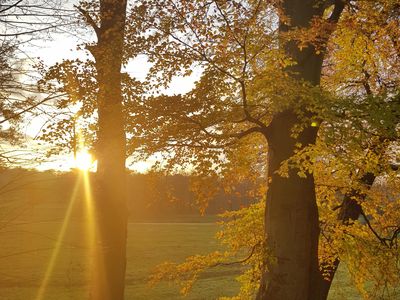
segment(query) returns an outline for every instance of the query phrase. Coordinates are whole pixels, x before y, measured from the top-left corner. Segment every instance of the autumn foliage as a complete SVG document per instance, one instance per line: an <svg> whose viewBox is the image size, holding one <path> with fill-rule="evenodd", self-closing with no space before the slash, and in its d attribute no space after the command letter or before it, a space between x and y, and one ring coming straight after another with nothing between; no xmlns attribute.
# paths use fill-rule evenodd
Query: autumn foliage
<svg viewBox="0 0 400 300"><path fill-rule="evenodd" d="M397 1L309 1L224 1L148 0L130 5L123 28L118 27L118 62L111 71L118 76L118 89L113 93L106 73L109 57L95 51L99 44L87 43L80 48L89 50L95 59L65 61L49 68L42 68L43 80L39 83L42 90L55 90L66 95L55 104L63 113L42 132L41 139L54 143L60 151L72 146L71 132L79 121L86 141L107 167L110 158L103 151L109 140L101 137L102 127L111 139L115 134L109 125L118 120L119 170L122 179L125 156L132 155L138 160L160 155L163 160L154 167L174 173L190 172L200 208L204 211L210 198L220 190L235 195L238 184L245 182L253 187L248 195L260 202L238 211L225 213L218 237L227 250L189 258L181 264L166 263L158 267L151 279L153 283L163 280L176 280L185 295L203 271L220 265L243 264L243 273L238 279L243 285L236 299L250 299L258 294L261 300L275 289L267 290L272 281L280 291L293 288L292 295L298 292L311 300L311 281L316 280L328 290L339 263L345 264L356 287L366 299L397 299L400 281L398 235L400 231L398 158L399 152L400 82L400 7ZM99 23L109 24L101 18L97 2L82 1L78 7L83 19L95 32L105 51L115 51L103 40L111 37L98 27ZM140 81L120 71L120 65L145 54L151 66L145 79ZM194 73L200 74L189 92L173 96L164 91L176 76L188 76ZM112 98L118 112L99 126L99 113ZM291 252L291 241L296 248L287 263L274 252ZM280 286L280 274L293 278ZM71 106L77 109L73 116L67 113ZM305 257L304 265L300 265L298 257ZM306 283L296 285L301 278ZM110 157L114 150L108 147Z"/></svg>

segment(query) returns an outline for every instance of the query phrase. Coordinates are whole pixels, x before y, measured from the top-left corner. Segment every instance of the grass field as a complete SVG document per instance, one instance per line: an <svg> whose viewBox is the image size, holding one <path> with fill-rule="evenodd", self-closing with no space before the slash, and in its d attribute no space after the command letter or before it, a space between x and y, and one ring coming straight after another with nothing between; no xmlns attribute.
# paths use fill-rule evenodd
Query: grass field
<svg viewBox="0 0 400 300"><path fill-rule="evenodd" d="M215 225L210 223L132 223L129 226L128 255L128 264L126 280L127 289L126 291L127 299L180 299L178 289L166 284L162 284L150 290L147 284L147 277L154 266L166 260L181 261L188 255L205 253L216 248L215 242L212 238L216 229ZM61 226L60 223L49 222L43 223L14 225L0 234L2 244L0 252L1 277L0 284L0 299L35 299L41 280L44 276L55 242L56 237ZM76 223L70 225L54 268L53 275L49 282L49 287L43 299L85 299L86 289L85 284L87 263L81 259L85 254L84 240L81 234L84 230L81 224ZM238 287L233 277L237 272L238 268L219 268L213 272L206 274L195 287L192 294L186 299L214 299L219 296L228 295L234 295L237 291Z"/></svg>
<svg viewBox="0 0 400 300"><path fill-rule="evenodd" d="M57 245L57 238L62 227L62 216L67 209L63 203L54 203L50 205L35 205L28 209L11 223L0 230L0 300L35 300L42 281L45 276L50 259ZM149 288L147 280L151 270L158 264L167 260L178 262L183 261L185 257L195 254L204 254L219 247L213 237L218 227L211 222L188 223L189 218L184 218L165 223L130 223L128 230L128 263L126 281L126 299L149 300L168 299L182 299L179 293L178 288L167 283L163 283L153 288ZM81 209L78 204L69 222L51 275L43 299L50 300L83 300L87 298L87 275L88 263L85 258L87 239L84 223L82 219ZM193 300L201 300L216 299L220 296L228 296L235 295L239 288L234 278L241 269L237 266L216 269L206 273L195 286L191 294L184 299ZM349 283L345 271L341 270L334 282L329 300L349 299L353 300L360 299Z"/></svg>

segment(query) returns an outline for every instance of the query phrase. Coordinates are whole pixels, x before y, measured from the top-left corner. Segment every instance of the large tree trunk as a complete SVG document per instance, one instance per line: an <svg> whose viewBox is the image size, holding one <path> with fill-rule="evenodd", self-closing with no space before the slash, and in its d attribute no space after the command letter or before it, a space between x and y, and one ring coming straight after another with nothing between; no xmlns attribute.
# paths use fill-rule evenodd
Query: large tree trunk
<svg viewBox="0 0 400 300"><path fill-rule="evenodd" d="M318 272L318 238L319 234L318 213L315 196L313 176L309 175L305 178L297 177L296 170L291 170L287 179L275 173L282 161L294 155L295 143L300 141L305 144L314 143L316 136L316 129L312 128L306 129L298 140L290 137L291 128L297 121L296 115L288 110L275 116L268 135L269 149L269 174L270 182L267 195L267 203L265 217L265 224L268 247L275 259L269 263L258 294L258 299L276 300L281 299L309 299L313 275Z"/></svg>
<svg viewBox="0 0 400 300"><path fill-rule="evenodd" d="M305 128L302 134L296 139L291 137L291 128L300 121L293 110L289 109L276 115L269 126L266 134L270 152L268 165L269 179L265 217L266 236L268 249L275 259L267 263L265 274L262 279L257 299L276 300L308 300L325 299L316 286L323 284L323 278L319 270L318 257L319 221L313 176L308 174L306 178L300 178L295 170L291 170L287 179L275 174L282 162L293 155L296 143L300 143L304 146L315 143L317 131L314 127ZM295 41L285 44L285 51L298 63L289 70L297 79L307 81L315 86L320 83L323 55L316 53L314 47L310 46L301 51L297 46ZM289 24L280 24L280 31L284 32L296 27L301 28L309 27L312 18L323 15L322 1L287 0L282 3L284 12L290 19Z"/></svg>
<svg viewBox="0 0 400 300"><path fill-rule="evenodd" d="M90 49L94 57L97 72L98 90L97 102L98 110L98 127L96 153L98 162L97 169L94 203L95 209L95 219L96 241L94 247L94 271L90 298L97 300L118 300L124 298L126 259L127 214L125 162L126 156L126 140L125 136L121 84L121 72L124 32L126 13L126 0L100 0L100 27L96 28L98 43Z"/></svg>

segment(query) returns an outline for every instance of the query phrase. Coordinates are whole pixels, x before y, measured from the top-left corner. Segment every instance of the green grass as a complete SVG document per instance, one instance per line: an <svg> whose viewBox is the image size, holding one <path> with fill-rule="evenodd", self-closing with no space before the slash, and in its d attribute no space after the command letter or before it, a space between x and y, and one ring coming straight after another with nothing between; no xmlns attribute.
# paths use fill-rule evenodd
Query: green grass
<svg viewBox="0 0 400 300"><path fill-rule="evenodd" d="M214 237L217 227L214 223L209 223L196 220L197 223L186 223L189 219L185 216L183 224L177 218L168 223L130 223L127 250L128 262L126 280L126 299L149 300L165 299L169 300L182 299L176 286L167 283L163 283L151 289L147 284L147 279L152 269L158 264L167 260L181 262L188 256L195 254L204 254L216 249L218 245ZM44 275L61 227L62 216L65 211L65 204L60 203L50 206L35 205L32 209L28 209L11 224L0 230L0 300L34 300L42 279ZM44 298L50 300L65 300L70 299L78 300L87 298L86 271L89 263L85 257L87 240L84 223L82 219L81 207L77 205L69 225ZM232 296L238 292L239 287L234 278L240 270L237 266L220 268L206 273L195 285L191 294L184 299L192 300L215 299L221 296ZM333 284L330 300L349 299L353 300L360 299L349 283L345 269L340 271Z"/></svg>
<svg viewBox="0 0 400 300"><path fill-rule="evenodd" d="M147 281L151 270L158 264L167 260L179 262L189 255L206 253L217 248L217 244L213 238L217 227L211 223L130 223L127 254L128 260L126 279L126 299L182 299L177 288L167 283L163 283L153 288L149 288ZM21 300L34 299L44 274L54 246L56 238L61 226L56 222L13 225L0 233L0 239L2 243L0 251L0 278L0 299ZM85 241L83 224L78 222L72 222L69 227L53 273L45 299L86 299L86 281L85 270L89 265L83 258L85 254ZM185 299L214 299L219 296L228 295L234 295L239 289L234 277L238 272L238 268L228 268L224 267L206 274L195 286L192 294Z"/></svg>

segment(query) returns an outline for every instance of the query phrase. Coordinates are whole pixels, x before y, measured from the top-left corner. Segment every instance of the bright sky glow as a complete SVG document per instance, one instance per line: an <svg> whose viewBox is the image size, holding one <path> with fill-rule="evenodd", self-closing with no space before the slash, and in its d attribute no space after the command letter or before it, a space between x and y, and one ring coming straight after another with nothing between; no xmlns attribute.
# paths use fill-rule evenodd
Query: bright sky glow
<svg viewBox="0 0 400 300"><path fill-rule="evenodd" d="M91 154L85 149L77 153L74 163L74 167L84 171L87 171L93 168L95 164Z"/></svg>
<svg viewBox="0 0 400 300"><path fill-rule="evenodd" d="M95 36L86 31L86 34L77 35L67 32L63 34L58 33L53 35L51 40L35 41L35 44L27 44L23 50L30 58L28 63L33 64L37 63L40 59L45 65L50 66L60 62L64 59L83 59L81 60L91 59L91 55L87 51L77 50L77 46L85 42L96 40ZM92 157L90 157L90 153L84 151L79 153L75 159L72 154L64 154L51 157L50 161L41 163L40 166L33 166L39 170L53 169L63 171L67 171L74 168L78 168L82 170L95 171L96 167ZM161 91L169 95L186 93L193 89L195 81L199 79L202 72L201 68L195 68L191 76L183 77L173 77L169 88ZM151 66L145 55L139 55L129 61L127 65L123 67L122 72L126 72L131 76L140 81L144 80ZM26 136L30 139L35 138L40 132L44 125L48 120L43 116L36 116L26 121L25 130ZM146 172L154 163L154 159L151 161L140 161L136 163L127 163L127 167L138 172Z"/></svg>

